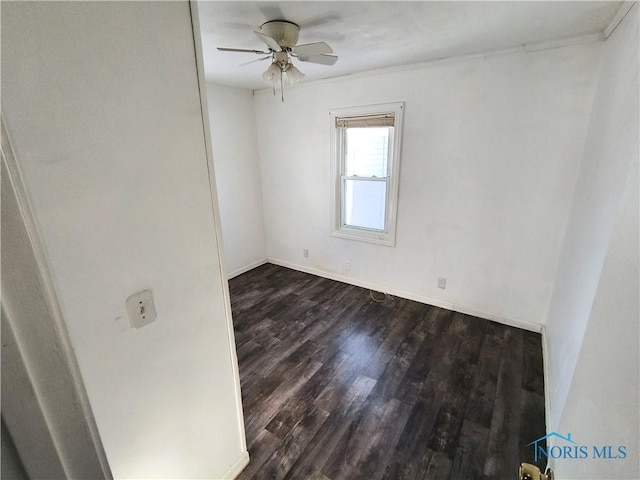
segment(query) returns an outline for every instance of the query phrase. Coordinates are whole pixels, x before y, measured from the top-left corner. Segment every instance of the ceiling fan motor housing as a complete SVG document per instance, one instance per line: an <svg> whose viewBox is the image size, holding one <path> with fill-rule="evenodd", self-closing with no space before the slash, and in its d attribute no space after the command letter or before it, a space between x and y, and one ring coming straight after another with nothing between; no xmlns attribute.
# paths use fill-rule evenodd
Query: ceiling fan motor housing
<svg viewBox="0 0 640 480"><path fill-rule="evenodd" d="M286 21L270 21L265 23L261 27L261 32L271 37L283 48L292 48L296 46L299 35L299 27L294 23Z"/></svg>

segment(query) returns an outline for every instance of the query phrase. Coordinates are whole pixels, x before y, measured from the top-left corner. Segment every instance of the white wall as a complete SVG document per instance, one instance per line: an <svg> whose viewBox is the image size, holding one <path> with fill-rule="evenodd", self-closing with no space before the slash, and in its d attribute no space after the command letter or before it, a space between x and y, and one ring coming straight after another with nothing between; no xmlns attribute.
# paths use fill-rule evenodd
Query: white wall
<svg viewBox="0 0 640 480"><path fill-rule="evenodd" d="M287 90L284 105L268 91L259 91L255 98L267 240L267 256L274 261L385 290L430 303L537 329L544 323L583 148L592 101L601 43L594 43L529 53L516 53L438 63L325 81L304 83ZM405 101L397 240L395 248L330 237L330 192L329 109L394 101ZM437 289L437 276L448 277L447 290ZM344 271L345 260L351 263L351 272ZM309 259L302 258L304 248L309 249Z"/></svg>
<svg viewBox="0 0 640 480"><path fill-rule="evenodd" d="M640 478L638 434L640 426L638 417L639 393L639 309L638 164L639 98L638 37L639 9L636 4L607 42L603 54L603 62L570 223L567 230L547 325L549 384L551 407L549 428L563 433L571 432L574 440L587 445L626 445L629 456L626 460L555 460L555 467L560 479Z"/></svg>
<svg viewBox="0 0 640 480"><path fill-rule="evenodd" d="M628 18L607 41L584 150L584 155L574 196L570 220L567 226L547 321L549 349L548 363L551 382L549 386L553 408L550 425L552 430L560 417L582 343L620 200L630 163L637 151L638 116L638 34L633 22Z"/></svg>
<svg viewBox="0 0 640 480"><path fill-rule="evenodd" d="M216 85L208 83L207 92L214 164L221 219L226 268L229 278L248 270L266 261L266 243L262 202L262 195L253 93L250 91Z"/></svg>
<svg viewBox="0 0 640 480"><path fill-rule="evenodd" d="M116 478L220 478L231 468L247 461L236 362L223 274L220 263L209 180L189 6L187 2L44 2L38 3L2 2L2 110L44 242L55 285L110 466ZM123 302L131 293L148 288L153 291L158 320L139 330L130 329Z"/></svg>
<svg viewBox="0 0 640 480"><path fill-rule="evenodd" d="M560 479L599 479L603 478L628 479L640 479L639 410L640 401L639 382L639 317L639 249L638 220L640 215L638 190L639 182L638 160L637 155L630 171L595 297L564 410L559 423L558 432L571 432L575 440L588 445L613 445L615 450L620 445L626 446L628 458L604 461L600 459L584 461L556 460L555 467Z"/></svg>
<svg viewBox="0 0 640 480"><path fill-rule="evenodd" d="M19 452L18 461L24 468L26 478L108 478L112 477L70 342L67 330L54 294L49 270L46 266L46 259L41 253L43 248L5 126L2 122L2 168L1 235L1 270L2 400L2 426L6 425L11 442Z"/></svg>

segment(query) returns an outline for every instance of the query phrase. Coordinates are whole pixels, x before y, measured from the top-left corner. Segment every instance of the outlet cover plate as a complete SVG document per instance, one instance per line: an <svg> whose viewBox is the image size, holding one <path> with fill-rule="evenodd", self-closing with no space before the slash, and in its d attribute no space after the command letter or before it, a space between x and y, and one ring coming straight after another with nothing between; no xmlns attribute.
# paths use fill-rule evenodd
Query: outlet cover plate
<svg viewBox="0 0 640 480"><path fill-rule="evenodd" d="M156 319L156 313L151 290L144 290L131 295L126 301L126 307L132 329L138 329L147 325Z"/></svg>

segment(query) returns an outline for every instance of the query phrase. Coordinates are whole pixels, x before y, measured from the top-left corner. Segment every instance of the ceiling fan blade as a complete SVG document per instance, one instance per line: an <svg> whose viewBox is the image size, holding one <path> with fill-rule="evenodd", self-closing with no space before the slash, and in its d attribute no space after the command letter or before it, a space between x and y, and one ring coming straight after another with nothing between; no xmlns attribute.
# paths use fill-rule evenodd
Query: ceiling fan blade
<svg viewBox="0 0 640 480"><path fill-rule="evenodd" d="M323 42L317 42L313 43L298 45L292 48L291 51L296 54L300 56L312 56L316 55L329 54L333 53L332 49L327 43Z"/></svg>
<svg viewBox="0 0 640 480"><path fill-rule="evenodd" d="M254 30L254 33L263 41L268 45L271 50L276 51L280 51L282 50L280 46L277 41L273 38L257 30Z"/></svg>
<svg viewBox="0 0 640 480"><path fill-rule="evenodd" d="M319 16L313 17L298 23L301 28L305 30L308 30L314 27L320 26L324 24L329 23L335 22L341 19L339 14L335 12L330 12Z"/></svg>
<svg viewBox="0 0 640 480"><path fill-rule="evenodd" d="M338 57L333 55L328 55L322 54L320 55L315 55L301 56L303 55L297 57L300 61L320 64L327 65L334 65L338 59Z"/></svg>
<svg viewBox="0 0 640 480"><path fill-rule="evenodd" d="M261 61L271 58L272 58L271 55L267 55L267 56L261 58L255 59L251 61L240 64L239 66L242 66L249 65L249 64Z"/></svg>
<svg viewBox="0 0 640 480"><path fill-rule="evenodd" d="M267 52L259 50L241 49L235 48L217 47L217 50L221 51L236 52L248 53L265 54L270 54L270 52Z"/></svg>

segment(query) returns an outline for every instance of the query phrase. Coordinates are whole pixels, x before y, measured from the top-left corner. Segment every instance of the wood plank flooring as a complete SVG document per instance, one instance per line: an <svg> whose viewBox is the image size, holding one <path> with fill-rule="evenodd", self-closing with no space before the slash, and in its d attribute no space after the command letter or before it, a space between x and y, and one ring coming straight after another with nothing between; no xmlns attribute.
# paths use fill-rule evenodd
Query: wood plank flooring
<svg viewBox="0 0 640 480"><path fill-rule="evenodd" d="M238 479L305 479L326 480L349 479L515 479L520 461L532 462L533 450L525 445L545 434L541 335L411 301L397 298L376 304L367 290L270 264L266 264L229 281L240 372L246 432L251 461Z"/></svg>

